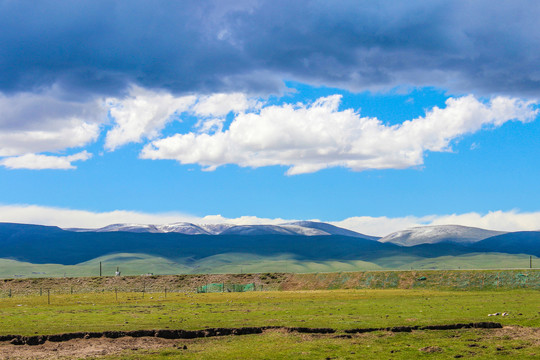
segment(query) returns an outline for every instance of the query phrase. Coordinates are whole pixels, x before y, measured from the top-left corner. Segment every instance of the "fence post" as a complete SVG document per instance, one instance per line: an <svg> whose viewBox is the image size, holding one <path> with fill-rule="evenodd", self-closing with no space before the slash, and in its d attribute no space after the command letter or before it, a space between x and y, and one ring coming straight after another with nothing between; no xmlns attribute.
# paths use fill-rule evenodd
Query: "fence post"
<svg viewBox="0 0 540 360"><path fill-rule="evenodd" d="M49 306L50 304L50 289L47 289L48 303Z"/></svg>
<svg viewBox="0 0 540 360"><path fill-rule="evenodd" d="M164 291L164 296L166 299L167 295L167 288L165 288Z"/></svg>
<svg viewBox="0 0 540 360"><path fill-rule="evenodd" d="M13 297L12 296L11 287L9 290L9 298Z"/></svg>
<svg viewBox="0 0 540 360"><path fill-rule="evenodd" d="M115 288L115 294L116 302L118 299L117 292L117 288Z"/></svg>
<svg viewBox="0 0 540 360"><path fill-rule="evenodd" d="M42 287L40 287L40 296L42 296Z"/></svg>

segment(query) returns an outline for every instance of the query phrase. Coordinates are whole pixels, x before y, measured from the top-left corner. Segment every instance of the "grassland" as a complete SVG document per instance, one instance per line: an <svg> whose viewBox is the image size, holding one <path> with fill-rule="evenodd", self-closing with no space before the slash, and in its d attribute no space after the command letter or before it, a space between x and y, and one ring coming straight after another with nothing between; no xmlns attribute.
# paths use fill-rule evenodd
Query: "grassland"
<svg viewBox="0 0 540 360"><path fill-rule="evenodd" d="M492 359L502 358L515 359L537 359L540 355L540 347L535 338L539 334L521 329L508 329L503 331L488 332L479 330L457 331L400 333L396 334L385 332L358 335L347 338L336 336L330 336L295 334L276 331L270 331L262 335L250 335L243 337L230 337L223 339L199 339L191 341L184 341L175 346L165 350L139 351L124 351L120 355L106 356L108 360L125 359L217 359L386 359L454 359L459 358ZM184 344L188 349L181 349Z"/></svg>
<svg viewBox="0 0 540 360"><path fill-rule="evenodd" d="M51 296L50 306L46 295L3 299L0 304L1 334L17 334L28 335L83 331L132 330L161 328L202 329L209 327L284 326L303 327L328 327L341 330L354 328L477 322L494 320L486 316L490 313L509 312L509 316L496 318L503 324L540 327L540 292L528 290L482 291L390 290L335 290L331 291L287 291L201 294L181 293L170 294L156 293L119 293L117 301L114 293L101 293Z"/></svg>
<svg viewBox="0 0 540 360"><path fill-rule="evenodd" d="M529 255L492 253L475 253L456 256L443 256L432 258L426 258L412 255L383 257L370 261L356 260L314 260L298 259L292 255L285 254L270 256L264 256L252 254L236 253L219 254L195 260L190 258L171 259L160 256L136 253L118 253L100 257L74 265L50 264L37 264L7 259L0 259L0 278L20 278L98 276L99 272L99 264L102 263L102 274L113 276L118 266L123 274L131 276L149 273L158 274L215 274L276 272L305 273L351 271L430 269L500 269L525 268L529 267ZM533 257L534 266L540 265L540 258Z"/></svg>
<svg viewBox="0 0 540 360"><path fill-rule="evenodd" d="M209 328L278 327L334 328L336 334L304 334L275 329L256 335L232 336L186 340L166 340L154 338L95 339L75 341L70 345L49 342L34 347L13 345L0 341L0 360L18 354L23 358L52 358L60 354L73 358L84 356L109 359L220 359L224 358L277 359L364 358L371 359L388 358L392 359L472 357L482 359L505 356L516 358L540 358L540 292L539 271L427 271L314 274L256 274L226 275L195 275L113 278L33 279L2 281L3 295L0 299L0 335L12 334L31 335L102 331L124 331L148 329L173 329L196 330ZM345 334L346 329L465 323L495 321L505 325L503 329L468 329L395 333L384 331L362 334ZM195 284L224 280L239 283L253 281L281 291L197 294L192 291ZM133 282L138 286L141 279L148 285L147 292L113 292L119 282ZM49 298L44 290L41 295L35 290L44 285L53 289ZM93 292L78 292L77 283L84 287L94 286ZM67 285L74 288L74 293L58 291ZM180 292L165 292L166 285L170 290L175 283ZM508 316L488 317L488 314L508 312ZM10 298L4 294L7 287L14 289ZM23 292L19 289L32 288L31 292Z"/></svg>
<svg viewBox="0 0 540 360"><path fill-rule="evenodd" d="M479 322L493 320L488 313L509 312L507 317L498 316L495 320L507 326L520 326L531 329L540 327L540 292L532 290L466 291L410 290L387 290L277 291L265 292L195 294L191 293L136 293L116 293L109 292L51 296L49 306L47 296L28 296L16 298L4 298L0 303L0 334L17 334L28 335L86 331L161 329L203 329L211 327L282 326L287 327L331 327L339 331L355 328L381 327ZM192 340L181 342L188 345L188 351L172 347L167 350L142 351L128 351L112 358L154 359L171 358L181 355L187 358L318 358L325 354L340 358L353 358L359 354L390 354L388 349L397 350L390 358L410 358L411 354L430 357L457 355L471 350L468 346L473 343L477 354L487 357L495 353L521 355L525 358L531 354L540 354L539 344L534 340L538 333L528 337L510 335L492 330L472 329L434 332L422 331L405 334L378 333L355 335L350 338L322 335L294 334L277 331L269 331L262 335ZM423 352L418 349L436 345L435 353ZM493 336L501 338L493 344Z"/></svg>

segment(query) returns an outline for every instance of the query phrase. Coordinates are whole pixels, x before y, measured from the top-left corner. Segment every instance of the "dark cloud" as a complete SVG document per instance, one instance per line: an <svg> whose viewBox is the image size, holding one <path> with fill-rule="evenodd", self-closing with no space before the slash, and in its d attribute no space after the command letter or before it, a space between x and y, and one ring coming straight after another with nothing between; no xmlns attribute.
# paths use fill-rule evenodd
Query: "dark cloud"
<svg viewBox="0 0 540 360"><path fill-rule="evenodd" d="M486 95L497 93L536 97L540 88L540 25L540 3L535 1L496 2L492 1L412 1L400 4L394 1L216 1L62 1L0 1L0 91L7 93L30 91L55 84L70 94L121 94L131 82L151 88L166 88L178 93L226 91L272 92L278 91L284 78L357 90L410 85L442 86L457 92L473 92Z"/></svg>

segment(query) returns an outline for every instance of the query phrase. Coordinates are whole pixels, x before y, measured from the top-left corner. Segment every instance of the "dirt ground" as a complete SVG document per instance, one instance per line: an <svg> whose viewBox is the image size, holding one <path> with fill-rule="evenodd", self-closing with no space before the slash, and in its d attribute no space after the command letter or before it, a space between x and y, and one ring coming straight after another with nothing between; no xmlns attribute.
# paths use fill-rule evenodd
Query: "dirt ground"
<svg viewBox="0 0 540 360"><path fill-rule="evenodd" d="M132 350L168 348L176 346L182 347L189 341L183 340L175 340L152 337L143 337L139 338L125 337L116 339L104 338L80 339L76 339L63 342L46 342L43 344L34 346L26 345L12 345L8 343L0 343L0 359L4 360L39 359L67 359L96 357L117 354L125 350Z"/></svg>
<svg viewBox="0 0 540 360"><path fill-rule="evenodd" d="M106 338L76 339L63 342L47 342L43 344L34 346L26 345L13 345L7 342L0 343L0 360L53 359L93 358L108 355L118 354L124 351L151 350L174 347L182 349L186 346L188 347L193 340L166 339L154 337L143 337L139 338L125 337L116 339ZM531 328L512 326L508 326L501 329L491 329L485 332L486 338L499 338L503 337L514 339L530 340L533 345L540 345L540 328ZM365 336L363 335L353 335L352 337ZM302 334L308 337L313 335ZM315 335L318 336L327 336L325 335Z"/></svg>

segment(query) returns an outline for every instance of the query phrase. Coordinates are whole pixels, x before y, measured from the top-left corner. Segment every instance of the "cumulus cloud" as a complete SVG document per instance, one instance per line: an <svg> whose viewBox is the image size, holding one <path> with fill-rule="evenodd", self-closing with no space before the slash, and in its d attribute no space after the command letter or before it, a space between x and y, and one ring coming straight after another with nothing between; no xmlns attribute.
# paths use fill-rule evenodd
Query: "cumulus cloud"
<svg viewBox="0 0 540 360"><path fill-rule="evenodd" d="M352 109L339 110L341 96L334 95L318 99L310 104L288 104L263 107L258 111L238 113L227 130L219 130L212 134L202 132L196 133L178 134L153 141L144 147L140 156L146 159L173 159L183 164L199 164L211 171L224 164L235 164L245 167L258 167L274 165L290 166L287 173L291 175L314 172L325 168L340 166L359 171L370 169L404 168L421 165L426 151L449 151L452 142L467 134L473 133L485 128L500 126L507 121L516 120L524 122L533 120L538 115L533 103L505 97L495 97L486 104L471 96L447 99L445 108L434 107L424 116L395 125L387 125L375 118L363 117Z"/></svg>
<svg viewBox="0 0 540 360"><path fill-rule="evenodd" d="M492 211L485 214L473 212L462 214L440 215L430 215L421 217L411 216L393 218L383 217L353 217L338 221L331 222L332 224L370 235L385 236L393 232L414 227L432 225L458 225L482 228L491 230L504 231L540 231L540 212L520 212L516 210L510 211Z"/></svg>
<svg viewBox="0 0 540 360"><path fill-rule="evenodd" d="M153 138L158 136L159 132L166 124L172 120L173 115L178 115L187 110L194 102L196 98L193 96L187 96L175 97L169 93L161 92L156 92L133 86L128 96L121 99L109 99L107 102L110 109L110 114L115 122L115 126L106 134L105 147L109 150L114 150L118 147L127 143L134 142L139 142L144 138Z"/></svg>
<svg viewBox="0 0 540 360"><path fill-rule="evenodd" d="M97 139L100 131L100 124L106 120L106 110L103 103L98 100L91 100L82 102L64 98L53 90L36 93L19 93L15 95L6 95L0 94L0 156L14 156L32 153L63 150L67 148L81 147Z"/></svg>
<svg viewBox="0 0 540 360"><path fill-rule="evenodd" d="M505 2L456 0L451 2L438 0L420 0L404 2L342 1L338 3L319 1L200 1L164 2L154 8L141 0L115 1L69 2L60 7L54 2L20 2L3 0L0 20L5 30L0 33L0 91L15 92L58 83L70 92L117 96L133 83L150 88L167 88L175 93L196 92L204 93L225 92L275 93L280 90L284 78L314 84L325 84L355 90L389 88L399 85L438 86L462 93L505 94L522 97L537 96L540 85L540 58L532 50L540 47L539 29L540 3L532 0Z"/></svg>
<svg viewBox="0 0 540 360"><path fill-rule="evenodd" d="M219 93L206 96L201 96L191 110L192 114L200 119L195 126L200 133L210 133L222 130L226 115L231 113L237 114L250 109L255 109L263 105L256 100L249 97L245 94L241 93Z"/></svg>
<svg viewBox="0 0 540 360"><path fill-rule="evenodd" d="M296 221L291 219L271 218L262 218L254 216L244 216L236 218L229 218L218 215L211 215L199 217L183 213L147 213L123 210L100 212L32 205L0 205L0 222L11 222L58 226L64 228L80 227L85 228L97 228L116 223L145 224L166 224L178 222L188 222L196 224L276 225ZM521 212L515 211L495 211L483 214L473 212L463 214L396 217L397 218L361 216L348 218L340 221L328 221L333 225L345 228L365 234L382 237L396 231L418 226L433 225L458 225L478 227L492 230L507 231L530 231L539 230L540 212ZM316 218L312 221L321 221Z"/></svg>
<svg viewBox="0 0 540 360"><path fill-rule="evenodd" d="M203 96L199 98L197 103L192 110L193 114L197 116L208 117L222 117L230 113L230 112L237 113L243 112L249 109L257 107L257 101L249 98L243 93L219 93L211 95Z"/></svg>
<svg viewBox="0 0 540 360"><path fill-rule="evenodd" d="M230 113L239 113L259 106L259 102L242 93L219 93L208 95L197 94L184 96L175 96L168 92L148 90L133 85L128 95L122 98L110 98L107 102L114 125L107 133L105 141L105 148L112 151L121 146L133 142L140 142L146 139L156 138L167 124L173 121L181 121L183 113L197 117L199 120L195 126L199 131L207 133L221 130L226 116Z"/></svg>
<svg viewBox="0 0 540 360"><path fill-rule="evenodd" d="M0 159L0 165L10 169L29 169L33 170L54 169L73 169L77 168L71 163L77 161L85 161L91 158L92 154L85 151L84 151L68 156L56 156L37 154L27 154L15 157L11 157Z"/></svg>

